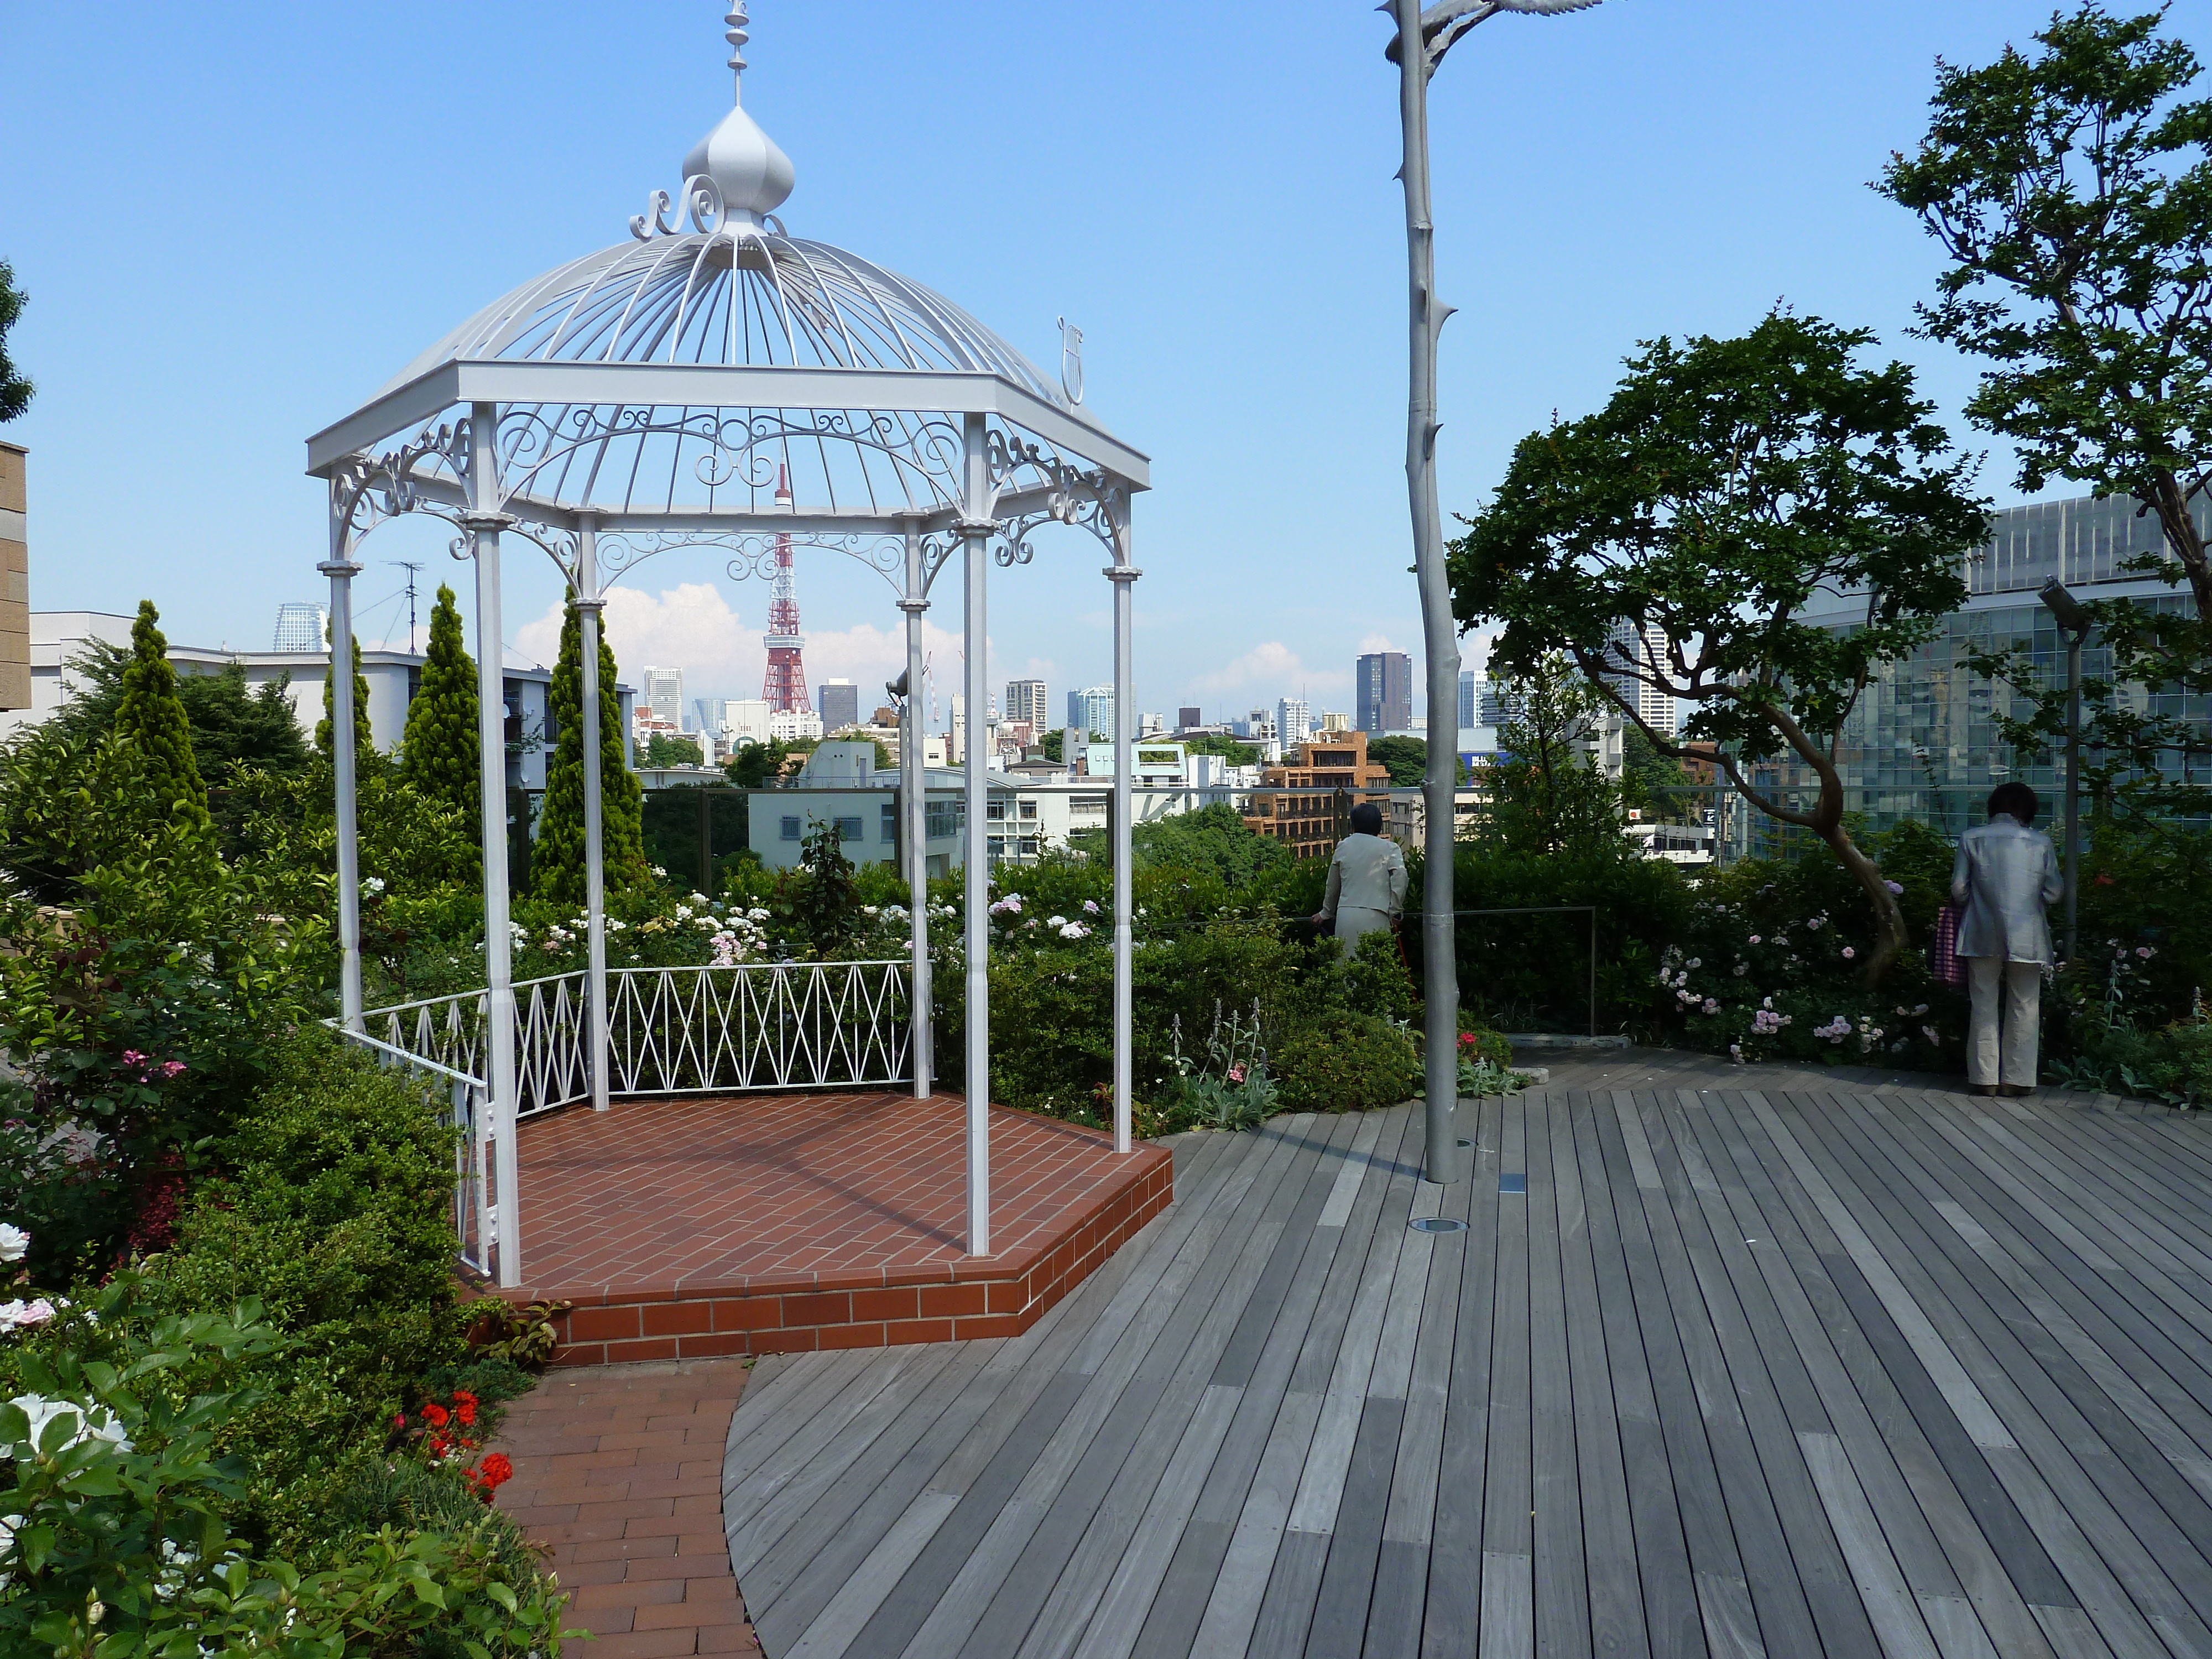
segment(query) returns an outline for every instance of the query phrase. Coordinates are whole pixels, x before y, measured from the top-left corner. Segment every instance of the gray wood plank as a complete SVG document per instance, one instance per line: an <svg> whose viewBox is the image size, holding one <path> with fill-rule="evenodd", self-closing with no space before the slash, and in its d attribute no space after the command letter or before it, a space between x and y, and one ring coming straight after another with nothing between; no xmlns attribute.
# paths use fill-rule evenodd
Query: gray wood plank
<svg viewBox="0 0 2212 1659"><path fill-rule="evenodd" d="M1566 1319L1558 1185L1553 1165L1550 1102L1533 1101L1524 1108L1522 1134L1527 1176L1528 1264L1530 1494L1535 1624L1546 1652L1571 1659L1592 1653L1592 1633L1576 1414Z"/></svg>

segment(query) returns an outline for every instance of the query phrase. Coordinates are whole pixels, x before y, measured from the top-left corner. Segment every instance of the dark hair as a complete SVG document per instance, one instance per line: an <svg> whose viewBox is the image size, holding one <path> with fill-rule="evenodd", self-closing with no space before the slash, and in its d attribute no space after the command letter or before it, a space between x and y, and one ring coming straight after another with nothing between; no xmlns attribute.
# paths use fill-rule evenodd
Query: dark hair
<svg viewBox="0 0 2212 1659"><path fill-rule="evenodd" d="M2002 783L1992 791L1987 800L1987 811L1992 818L2001 813L2011 816L2024 826L2032 826L2039 812L2039 801L2034 791L2027 784L2015 780Z"/></svg>
<svg viewBox="0 0 2212 1659"><path fill-rule="evenodd" d="M1379 835L1382 827L1382 815L1380 808L1372 803L1364 802L1352 807L1349 815L1349 826L1353 832L1376 836Z"/></svg>

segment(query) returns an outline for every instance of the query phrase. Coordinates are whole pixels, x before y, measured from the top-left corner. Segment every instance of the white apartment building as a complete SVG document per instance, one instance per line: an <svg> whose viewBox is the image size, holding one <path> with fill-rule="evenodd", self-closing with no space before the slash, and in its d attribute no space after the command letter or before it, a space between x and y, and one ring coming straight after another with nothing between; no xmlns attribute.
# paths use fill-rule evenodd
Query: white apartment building
<svg viewBox="0 0 2212 1659"><path fill-rule="evenodd" d="M648 709L654 725L672 731L681 731L684 725L683 672L677 668L659 668L648 665L642 669L639 702L641 707Z"/></svg>
<svg viewBox="0 0 2212 1659"><path fill-rule="evenodd" d="M1006 685L1002 715L1008 721L1027 722L1035 732L1045 729L1049 721L1047 683L1039 678L1009 680Z"/></svg>
<svg viewBox="0 0 2212 1659"><path fill-rule="evenodd" d="M79 689L68 665L95 638L127 650L134 617L93 611L31 612L32 700L28 708L0 714L0 734L47 719ZM289 674L288 696L302 731L311 734L322 718L322 692L330 658L327 652L237 651L171 644L167 658L179 676L220 673L232 661L243 667L249 692ZM550 715L550 669L510 658L504 671L510 786L542 790L548 757L558 736ZM375 747L388 754L398 745L424 659L422 654L363 648L360 672L368 688L366 714ZM629 687L617 686L626 731L633 716L634 694Z"/></svg>

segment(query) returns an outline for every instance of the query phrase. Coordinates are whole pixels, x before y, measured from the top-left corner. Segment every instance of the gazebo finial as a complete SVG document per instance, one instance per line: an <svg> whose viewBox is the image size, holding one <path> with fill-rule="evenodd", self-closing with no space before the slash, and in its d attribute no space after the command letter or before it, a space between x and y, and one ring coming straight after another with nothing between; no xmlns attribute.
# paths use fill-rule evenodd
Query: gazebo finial
<svg viewBox="0 0 2212 1659"><path fill-rule="evenodd" d="M710 178L720 198L720 221L739 225L757 225L788 197L795 178L790 161L742 107L742 76L746 65L742 49L748 40L749 9L745 0L727 0L726 38L732 47L728 64L733 74L733 106L714 130L691 149L683 166L690 193L693 179Z"/></svg>
<svg viewBox="0 0 2212 1659"><path fill-rule="evenodd" d="M731 48L728 66L733 73L733 103L742 104L742 76L747 65L742 51L749 37L747 27L750 19L745 0L731 0L730 9L725 14L726 38Z"/></svg>

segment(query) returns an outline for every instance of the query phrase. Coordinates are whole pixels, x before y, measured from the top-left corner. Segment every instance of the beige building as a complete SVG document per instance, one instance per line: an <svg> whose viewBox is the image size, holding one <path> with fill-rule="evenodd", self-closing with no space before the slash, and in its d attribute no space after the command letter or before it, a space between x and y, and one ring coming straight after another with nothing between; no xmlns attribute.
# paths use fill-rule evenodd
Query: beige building
<svg viewBox="0 0 2212 1659"><path fill-rule="evenodd" d="M27 709L32 700L27 514L27 451L21 447L0 440L0 710Z"/></svg>

